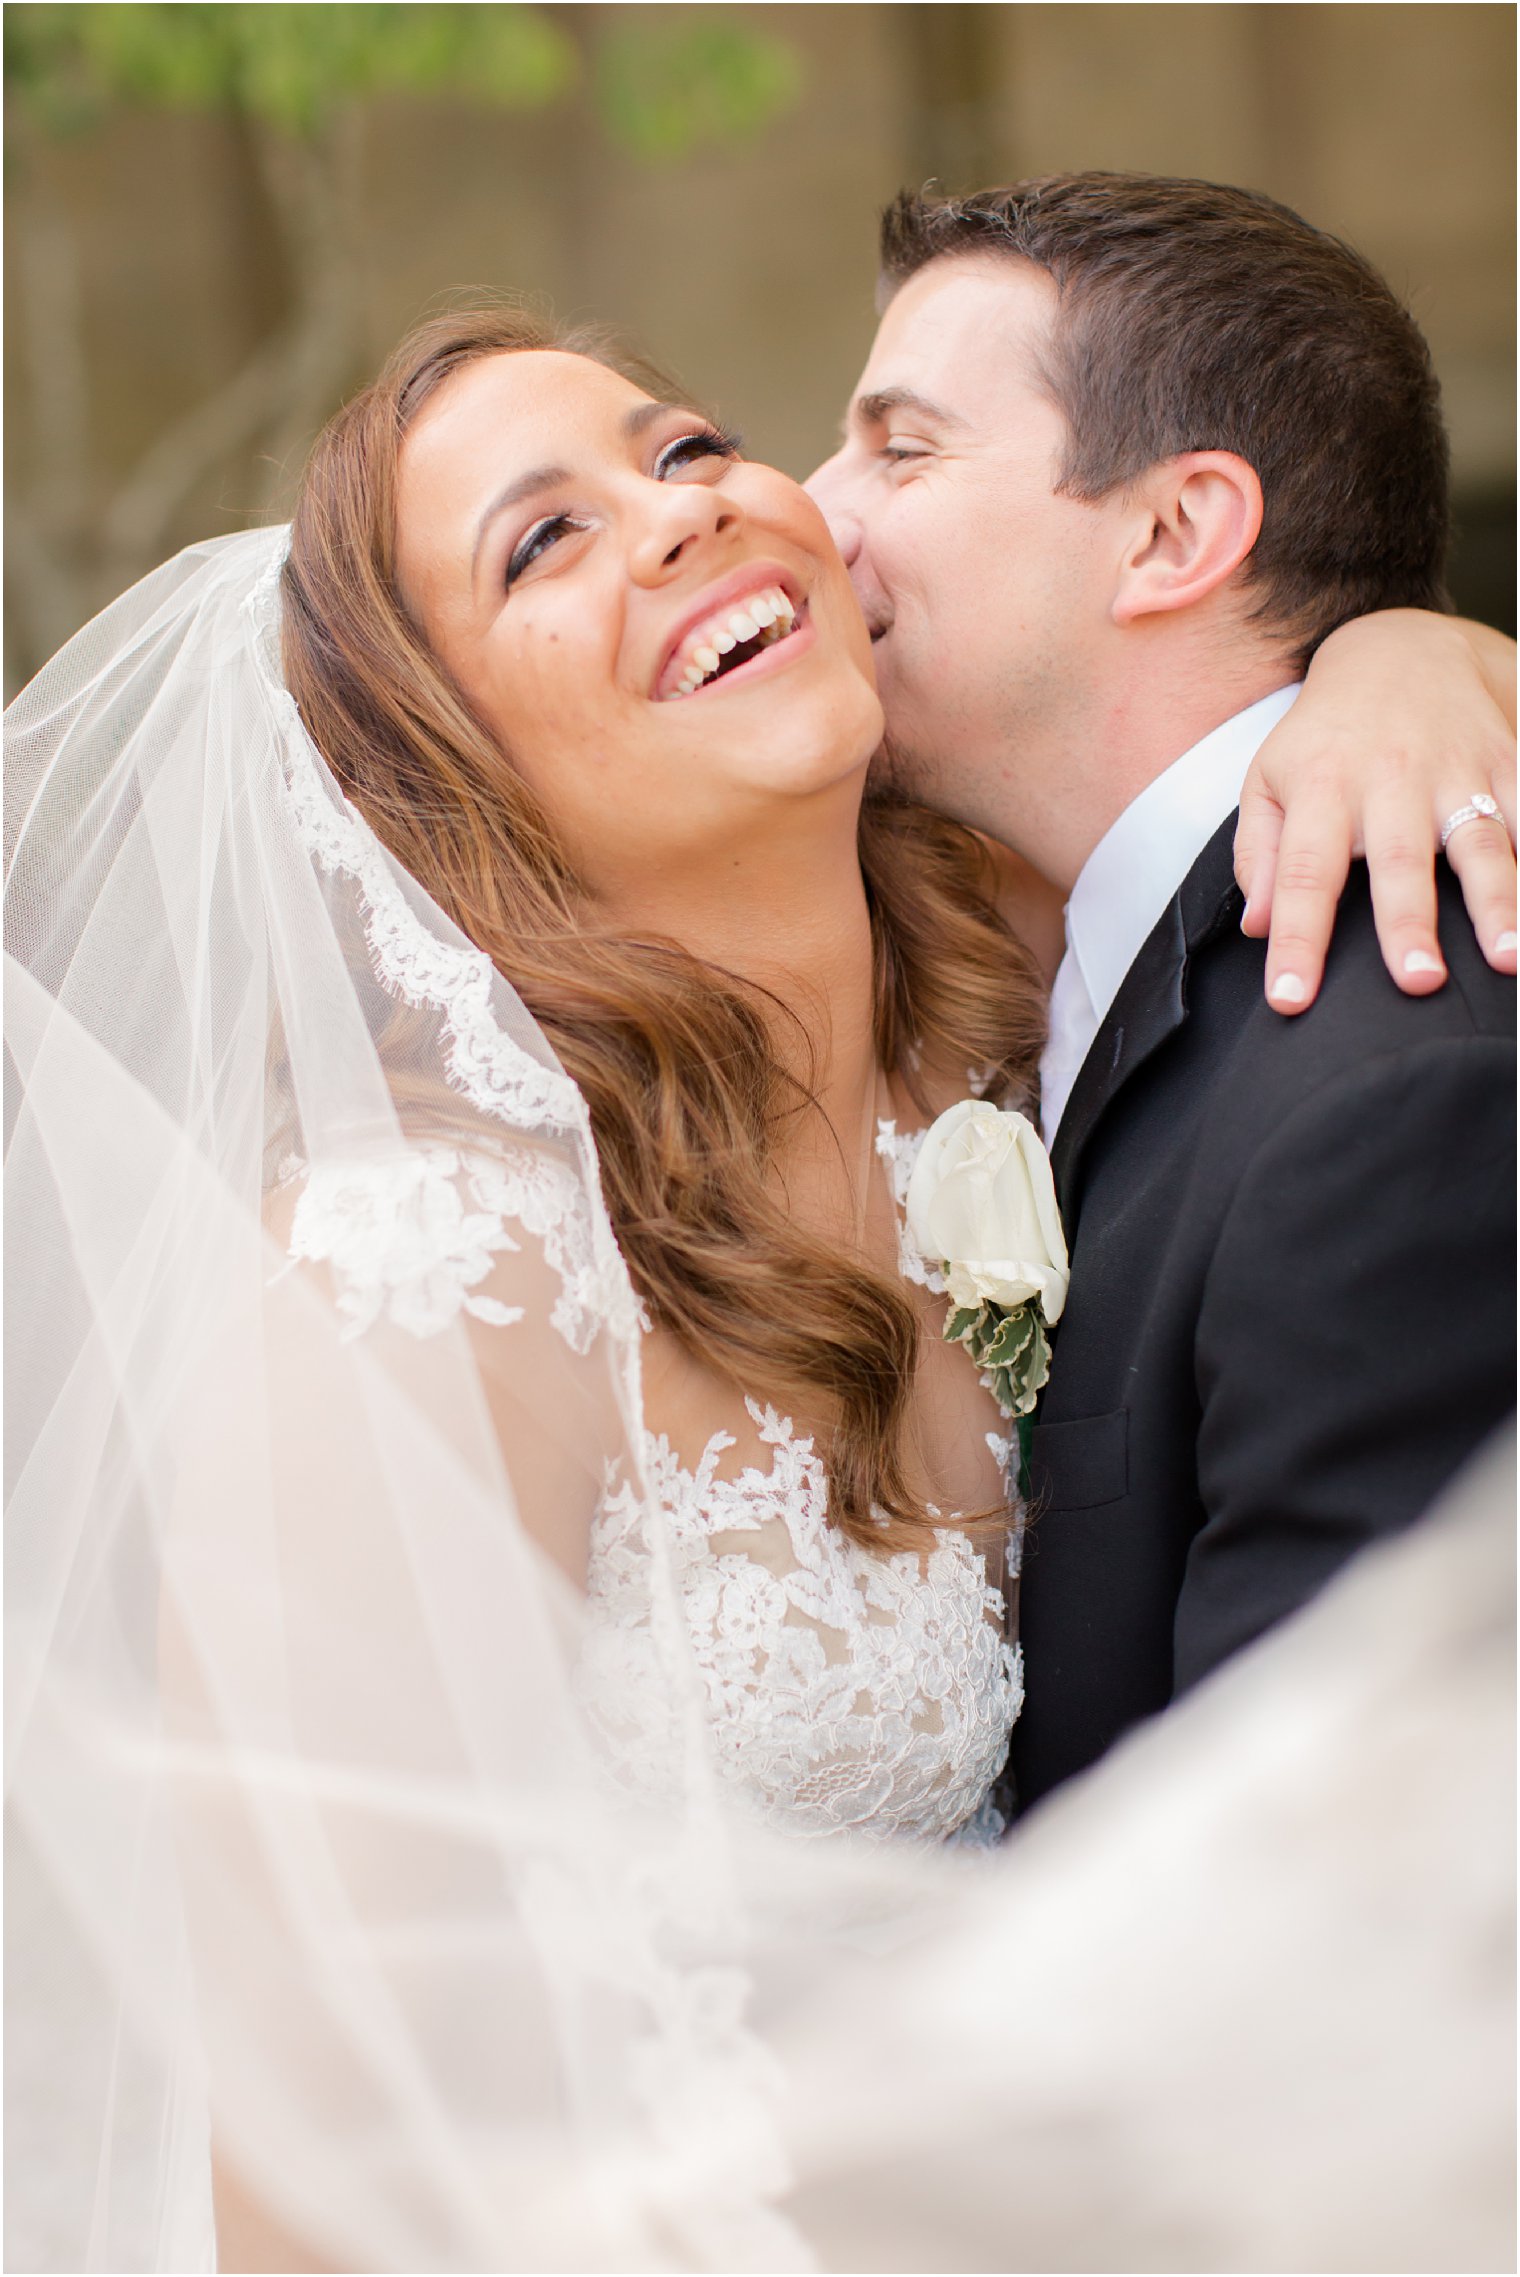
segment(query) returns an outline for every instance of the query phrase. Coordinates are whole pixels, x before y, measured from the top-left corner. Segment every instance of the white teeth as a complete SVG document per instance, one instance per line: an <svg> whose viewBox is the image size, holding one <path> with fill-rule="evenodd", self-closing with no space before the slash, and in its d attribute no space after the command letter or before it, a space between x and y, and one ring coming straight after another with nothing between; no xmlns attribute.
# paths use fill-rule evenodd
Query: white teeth
<svg viewBox="0 0 1520 2277"><path fill-rule="evenodd" d="M710 622L695 638L695 645L687 652L680 680L669 690L666 701L693 693L717 672L722 657L741 643L761 638L766 646L792 632L796 621L795 607L782 589L773 588L754 594L741 609L733 610L721 626Z"/></svg>

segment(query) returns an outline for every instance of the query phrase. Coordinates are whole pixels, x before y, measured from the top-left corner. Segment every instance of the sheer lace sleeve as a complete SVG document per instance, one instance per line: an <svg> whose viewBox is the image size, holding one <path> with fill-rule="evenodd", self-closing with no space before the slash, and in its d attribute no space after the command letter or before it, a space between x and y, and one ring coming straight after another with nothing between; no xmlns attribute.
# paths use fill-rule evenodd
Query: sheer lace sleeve
<svg viewBox="0 0 1520 2277"><path fill-rule="evenodd" d="M477 1133L460 1145L425 1137L378 1154L337 1160L313 1172L292 1157L272 1202L271 1227L283 1236L290 1266L314 1275L337 1316L344 1344L363 1338L391 1347L408 1390L427 1363L416 1347L463 1337L479 1378L485 1447L493 1442L513 1504L528 1533L583 1588L591 1525L604 1473L626 1443L625 1420L608 1372L607 1325L619 1319L636 1330L637 1308L617 1265L596 1258L589 1195L562 1151L524 1137L487 1145Z"/></svg>

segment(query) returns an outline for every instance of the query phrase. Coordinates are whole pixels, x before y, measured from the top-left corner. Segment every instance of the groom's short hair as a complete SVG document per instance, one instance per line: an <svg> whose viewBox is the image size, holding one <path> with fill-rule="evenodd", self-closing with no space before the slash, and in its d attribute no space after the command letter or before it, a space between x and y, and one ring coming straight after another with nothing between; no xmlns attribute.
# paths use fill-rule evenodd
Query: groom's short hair
<svg viewBox="0 0 1520 2277"><path fill-rule="evenodd" d="M971 253L1015 256L1046 271L1058 291L1058 311L1039 377L1066 420L1069 441L1057 488L1081 500L1104 498L1154 464L1190 450L1229 450L1255 467L1266 499L1262 530L1245 568L1261 622L1292 637L1304 657L1340 623L1378 607L1450 607L1442 579L1449 532L1448 449L1430 351L1413 319L1368 261L1265 195L1200 181L1092 172L1039 178L962 197L903 192L883 214L881 238L883 300L932 260Z"/></svg>

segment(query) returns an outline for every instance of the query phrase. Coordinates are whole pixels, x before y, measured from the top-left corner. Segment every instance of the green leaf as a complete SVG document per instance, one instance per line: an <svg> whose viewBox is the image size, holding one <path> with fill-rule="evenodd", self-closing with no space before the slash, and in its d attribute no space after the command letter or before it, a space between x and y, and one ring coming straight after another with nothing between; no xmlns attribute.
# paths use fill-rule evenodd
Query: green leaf
<svg viewBox="0 0 1520 2277"><path fill-rule="evenodd" d="M1033 1307L1023 1306L1010 1313L996 1315L996 1328L986 1340L980 1356L985 1365L996 1367L1011 1365L1028 1345L1035 1329Z"/></svg>
<svg viewBox="0 0 1520 2277"><path fill-rule="evenodd" d="M1050 1351L1041 1301L1036 1297L1010 1311L988 1301L977 1308L951 1308L942 1331L945 1342L961 1342L989 1382L997 1402L1007 1416L1024 1418L1031 1412L1049 1374Z"/></svg>
<svg viewBox="0 0 1520 2277"><path fill-rule="evenodd" d="M474 69L480 90L503 108L519 109L544 108L570 91L580 75L580 58L571 40L544 12L534 6L470 10L493 19L483 31Z"/></svg>
<svg viewBox="0 0 1520 2277"><path fill-rule="evenodd" d="M58 138L79 133L97 124L104 108L101 96L83 65L75 9L45 4L5 8L3 25L5 82L8 95L22 107L45 133Z"/></svg>
<svg viewBox="0 0 1520 2277"><path fill-rule="evenodd" d="M734 18L734 11L681 10L675 20L653 10L628 6L602 44L596 65L598 104L613 136L638 157L651 161L680 159L697 147L753 137L796 100L802 82L797 57L791 46Z"/></svg>
<svg viewBox="0 0 1520 2277"><path fill-rule="evenodd" d="M96 122L112 104L136 103L170 110L234 109L293 136L317 135L340 105L387 92L444 95L507 110L533 109L555 101L574 85L580 68L574 43L540 6L373 0L261 0L206 4L206 0L112 0L112 4L10 8L5 20L7 77L49 133Z"/></svg>
<svg viewBox="0 0 1520 2277"><path fill-rule="evenodd" d="M1023 1418L1032 1410L1049 1373L1049 1344L1037 1299L1009 1314L989 1304L973 1317L980 1324L978 1332L960 1338L989 1383L994 1397L1006 1416Z"/></svg>
<svg viewBox="0 0 1520 2277"><path fill-rule="evenodd" d="M1022 1355L1015 1371L1018 1397L1013 1412L1022 1416L1030 1412L1049 1375L1049 1346L1042 1319L1032 1312L1034 1332L1028 1350Z"/></svg>

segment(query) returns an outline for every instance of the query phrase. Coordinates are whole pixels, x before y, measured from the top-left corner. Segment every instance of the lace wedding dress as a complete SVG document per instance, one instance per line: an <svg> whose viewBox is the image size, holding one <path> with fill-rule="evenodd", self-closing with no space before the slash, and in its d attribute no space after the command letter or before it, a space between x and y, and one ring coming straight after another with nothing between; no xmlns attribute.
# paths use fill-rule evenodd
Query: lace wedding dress
<svg viewBox="0 0 1520 2277"><path fill-rule="evenodd" d="M770 1405L744 1402L759 1460L733 1467L734 1434L715 1430L688 1469L663 1432L641 1429L642 1470L614 1462L591 1526L587 1625L576 1684L620 1784L646 1801L670 1796L681 1751L654 1621L652 1511L672 1550L687 1635L704 1685L718 1770L738 1798L786 1833L897 1836L989 1847L1005 1830L992 1796L1022 1699L1022 1670L1000 1581L1017 1577L1017 1535L1011 1520L989 1579L987 1555L947 1514L928 1553L874 1554L829 1525L826 1470L812 1443ZM489 1155L421 1144L399 1162L337 1164L316 1179L295 1154L282 1163L281 1179L296 1195L287 1247L292 1259L332 1270L338 1309L354 1335L386 1315L419 1339L438 1334L459 1310L495 1328L520 1331L523 1311L479 1292L495 1258L536 1236L561 1283L554 1316L573 1341L589 1327L568 1240L577 1222L575 1190L526 1150ZM883 1119L876 1147L892 1178L904 1277L939 1294L943 1282L912 1246L902 1202L922 1133L903 1136ZM1006 1494L1013 1438L989 1428L985 1436Z"/></svg>
<svg viewBox="0 0 1520 2277"><path fill-rule="evenodd" d="M705 1683L719 1774L768 1821L791 1834L855 1833L990 1847L1006 1824L992 1796L1023 1696L1021 1656L1009 1638L1003 1579L1017 1578L1018 1533L1012 1521L989 1579L987 1554L946 1515L930 1553L872 1554L829 1525L826 1471L811 1442L771 1406L745 1402L758 1459L734 1464L735 1435L717 1430L688 1468L663 1434L646 1434L646 1474L675 1557L687 1629ZM584 1695L630 1790L649 1795L668 1785L674 1735L660 1724L645 1503L630 1479L614 1481L597 1514L592 1540ZM938 1293L944 1283L912 1245L902 1203L922 1133L899 1136L893 1121L878 1122L877 1151L892 1176L903 1276ZM992 1427L985 1435L1007 1495L1014 1440Z"/></svg>

